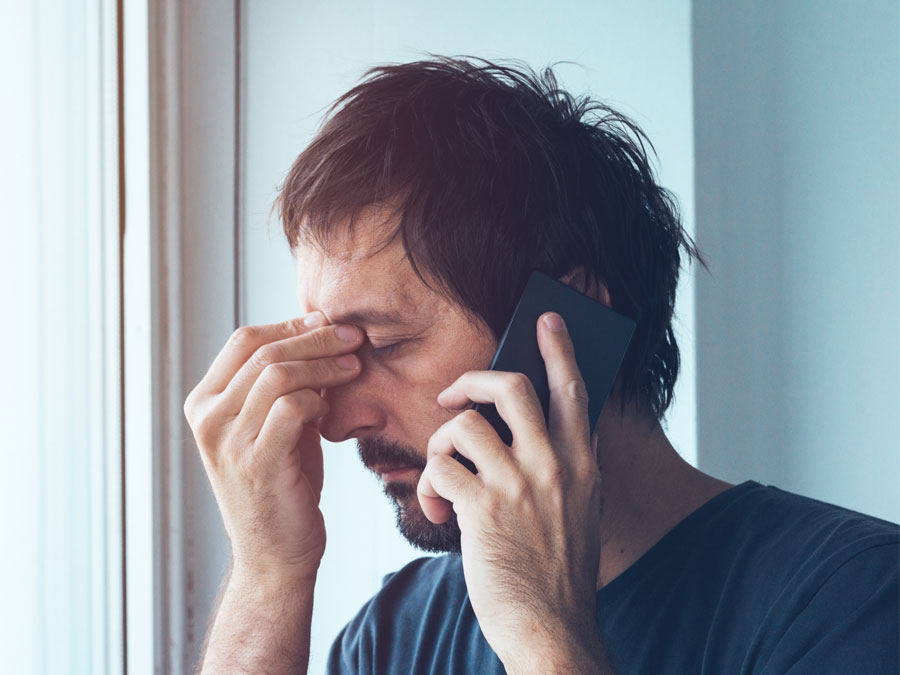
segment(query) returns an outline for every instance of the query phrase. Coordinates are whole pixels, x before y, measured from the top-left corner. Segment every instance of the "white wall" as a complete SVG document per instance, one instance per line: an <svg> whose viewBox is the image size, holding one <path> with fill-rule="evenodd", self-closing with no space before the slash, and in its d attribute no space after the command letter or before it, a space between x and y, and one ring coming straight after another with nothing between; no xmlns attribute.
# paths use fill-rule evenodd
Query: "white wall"
<svg viewBox="0 0 900 675"><path fill-rule="evenodd" d="M517 57L539 67L561 59L580 62L586 70L564 65L558 72L566 85L579 94L588 90L634 117L655 144L660 157L662 182L679 194L689 228L693 212L693 158L689 3L685 1L632 4L607 2L561 2L540 6L509 2L422 3L409 1L332 3L321 1L300 3L288 2L246 3L244 103L245 195L241 323L266 323L298 314L293 264L278 223L273 220L270 236L266 232L266 218L278 185L295 157L312 137L324 106L352 85L367 67L383 61L405 61L417 58L416 50L445 54L466 53L492 58ZM317 587L310 672L321 672L328 646L339 629L378 587L382 575L418 555L395 531L393 512L374 478L363 472L352 443L326 446L326 478L322 505L330 536ZM695 459L695 425L692 284L686 277L678 303L685 370L669 422L673 442L689 460ZM353 494L352 514L341 503Z"/></svg>
<svg viewBox="0 0 900 675"><path fill-rule="evenodd" d="M697 279L698 422L699 466L732 481L752 478L895 521L900 520L900 198L900 14L897 1L850 3L831 1L736 3L696 0L693 9L698 240L711 259L713 273Z"/></svg>

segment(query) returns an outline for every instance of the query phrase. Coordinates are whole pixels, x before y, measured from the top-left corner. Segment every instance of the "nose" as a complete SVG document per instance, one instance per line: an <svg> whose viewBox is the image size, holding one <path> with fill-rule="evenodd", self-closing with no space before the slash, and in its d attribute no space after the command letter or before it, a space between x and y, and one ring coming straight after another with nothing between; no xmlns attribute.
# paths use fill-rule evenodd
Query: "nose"
<svg viewBox="0 0 900 675"><path fill-rule="evenodd" d="M385 426L387 415L379 397L379 387L375 379L364 368L362 373L351 382L323 390L322 395L329 404L329 412L319 422L319 431L322 437L331 442L340 442L363 435L382 432Z"/></svg>

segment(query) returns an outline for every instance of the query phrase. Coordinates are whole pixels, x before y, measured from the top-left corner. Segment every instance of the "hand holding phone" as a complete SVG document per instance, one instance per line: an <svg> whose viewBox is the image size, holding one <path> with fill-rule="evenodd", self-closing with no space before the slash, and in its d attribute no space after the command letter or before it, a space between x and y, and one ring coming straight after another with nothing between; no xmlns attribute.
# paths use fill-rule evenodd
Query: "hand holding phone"
<svg viewBox="0 0 900 675"><path fill-rule="evenodd" d="M533 271L528 281L490 364L490 370L524 373L532 382L547 422L550 398L546 368L537 342L537 320L544 312L553 311L561 315L566 324L574 346L576 361L583 378L589 398L588 412L591 430L595 427L615 379L636 326L635 322L567 285L539 271ZM512 444L512 434L493 404L478 403L473 407L488 420L506 445ZM475 474L477 470L471 461L458 453L453 456Z"/></svg>

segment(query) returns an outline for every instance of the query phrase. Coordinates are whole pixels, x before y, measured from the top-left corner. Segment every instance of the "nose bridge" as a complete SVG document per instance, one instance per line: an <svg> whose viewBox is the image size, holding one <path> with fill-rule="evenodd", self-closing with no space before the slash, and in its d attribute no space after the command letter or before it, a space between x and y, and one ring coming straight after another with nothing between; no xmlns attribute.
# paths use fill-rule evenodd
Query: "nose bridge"
<svg viewBox="0 0 900 675"><path fill-rule="evenodd" d="M329 412L318 425L321 435L330 442L340 442L356 436L364 430L368 432L380 430L384 425L386 416L378 395L379 386L373 373L367 371L363 363L363 370L357 378L345 384L323 390L322 394L329 405Z"/></svg>

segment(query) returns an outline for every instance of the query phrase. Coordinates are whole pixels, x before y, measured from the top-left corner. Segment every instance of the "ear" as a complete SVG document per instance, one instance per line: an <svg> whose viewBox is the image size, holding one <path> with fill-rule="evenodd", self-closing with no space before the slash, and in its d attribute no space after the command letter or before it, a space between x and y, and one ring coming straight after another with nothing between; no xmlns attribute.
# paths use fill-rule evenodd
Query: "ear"
<svg viewBox="0 0 900 675"><path fill-rule="evenodd" d="M586 288L587 283L585 272L583 266L577 266L569 271L562 277L559 280L564 283L600 302L608 308L612 308L611 303L611 297L607 287L601 280L593 280L589 288Z"/></svg>

